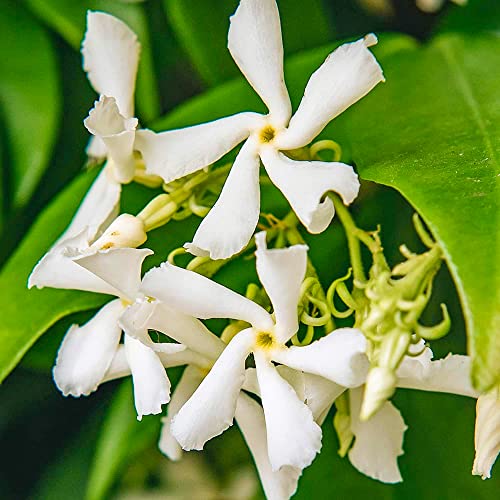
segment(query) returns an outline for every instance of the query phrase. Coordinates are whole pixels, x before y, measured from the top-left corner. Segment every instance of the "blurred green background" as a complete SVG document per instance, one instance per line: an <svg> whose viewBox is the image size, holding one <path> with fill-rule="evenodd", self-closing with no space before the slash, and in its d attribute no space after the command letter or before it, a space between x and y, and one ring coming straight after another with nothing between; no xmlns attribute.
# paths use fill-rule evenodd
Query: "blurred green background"
<svg viewBox="0 0 500 500"><path fill-rule="evenodd" d="M82 122L96 97L82 70L79 48L85 27L86 9L103 10L122 18L137 32L143 47L137 87L137 113L143 126L154 126L165 113L175 118L177 105L240 75L226 48L228 17L237 7L238 0L148 0L141 2L113 0L0 0L1 71L0 76L0 223L1 231L0 262L5 263L47 203L85 169L87 134ZM262 495L249 453L236 426L208 444L204 453L191 453L179 464L169 463L156 448L160 418L147 416L140 425L135 419L130 381L107 383L88 399L63 398L53 384L50 372L60 340L71 322L84 322L93 312L80 312L61 320L42 337L0 387L1 499L87 499L126 498L219 499L258 498ZM312 499L348 498L403 499L468 499L499 498L500 474L485 483L470 474L473 459L474 401L449 395L428 394L399 390L394 399L409 427L405 437L405 453L399 461L405 482L398 485L384 485L363 476L337 454L337 443L330 416L325 423L323 450L311 467L305 470L295 498ZM364 0L280 0L280 8L286 56L371 32L402 32L424 43L435 33L448 31L467 32L471 37L484 30L500 31L499 1L471 0L465 9L447 3L433 15L420 12L412 0L380 2ZM394 190L366 182L353 214L361 226L371 229L381 222L384 245L393 264L398 261L397 246L404 242L412 249L421 249L411 226L412 207ZM432 345L438 358L450 351L465 353L464 325L456 292L448 271L444 267L438 276L435 296L424 320L430 323L439 318L439 301L448 303L453 320L452 334ZM335 223L326 233L315 238L310 251L326 285L346 270L345 243ZM153 237L162 250L159 259L191 237L198 221L173 222ZM216 278L242 292L249 280L256 280L252 261L242 271L229 264ZM138 209L147 199L147 191L133 186L125 190L123 205L128 210ZM279 214L287 208L273 190L263 205ZM181 372L173 370L170 375L174 383ZM70 219L70 209L60 217ZM289 90L299 95L302 88Z"/></svg>

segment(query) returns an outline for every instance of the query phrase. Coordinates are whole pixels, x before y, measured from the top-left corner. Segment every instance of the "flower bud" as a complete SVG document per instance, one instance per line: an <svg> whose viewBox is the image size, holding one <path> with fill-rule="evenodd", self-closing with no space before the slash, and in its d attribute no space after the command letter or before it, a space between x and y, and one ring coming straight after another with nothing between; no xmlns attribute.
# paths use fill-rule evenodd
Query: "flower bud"
<svg viewBox="0 0 500 500"><path fill-rule="evenodd" d="M491 477L491 469L500 451L500 388L496 388L480 396L477 401L476 410L475 437L475 449L476 453L473 467L472 474L481 476L483 480Z"/></svg>
<svg viewBox="0 0 500 500"><path fill-rule="evenodd" d="M391 397L395 390L397 382L397 378L393 371L385 367L376 366L370 370L367 378L363 402L361 408L360 419L366 421L378 411L385 401Z"/></svg>
<svg viewBox="0 0 500 500"><path fill-rule="evenodd" d="M135 248L143 244L147 239L143 221L139 218L129 214L122 214L114 220L106 230L89 248L96 250L104 250L112 248Z"/></svg>

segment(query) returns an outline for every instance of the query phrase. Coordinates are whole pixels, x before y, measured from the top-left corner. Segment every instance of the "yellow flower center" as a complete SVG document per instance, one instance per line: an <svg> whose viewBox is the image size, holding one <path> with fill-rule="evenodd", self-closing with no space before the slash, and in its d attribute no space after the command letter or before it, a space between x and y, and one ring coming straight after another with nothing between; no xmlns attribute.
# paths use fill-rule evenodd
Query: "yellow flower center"
<svg viewBox="0 0 500 500"><path fill-rule="evenodd" d="M270 349L274 346L276 345L276 341L272 333L268 332L260 332L257 334L256 341L256 346L262 349Z"/></svg>
<svg viewBox="0 0 500 500"><path fill-rule="evenodd" d="M276 134L276 130L271 126L267 124L260 132L259 138L262 143L267 143L271 142L274 138Z"/></svg>

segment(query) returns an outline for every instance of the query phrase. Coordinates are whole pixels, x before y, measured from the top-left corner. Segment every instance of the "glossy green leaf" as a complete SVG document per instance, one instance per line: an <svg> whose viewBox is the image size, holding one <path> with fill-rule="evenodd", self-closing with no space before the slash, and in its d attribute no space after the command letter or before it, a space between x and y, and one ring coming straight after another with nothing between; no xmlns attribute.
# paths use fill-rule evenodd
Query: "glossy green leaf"
<svg viewBox="0 0 500 500"><path fill-rule="evenodd" d="M159 96L158 92L147 20L143 6L114 0L24 0L34 13L38 16L49 26L56 31L71 45L78 51L84 35L86 10L99 10L113 14L128 24L137 34L142 46L137 82L136 95L137 106L142 119L147 122L158 116L159 110Z"/></svg>
<svg viewBox="0 0 500 500"><path fill-rule="evenodd" d="M350 144L360 174L363 178L394 187L404 195L423 217L442 246L461 299L469 337L469 350L474 357L472 377L478 388L486 389L500 380L500 240L499 236L500 200L500 102L498 95L500 72L493 70L500 60L500 40L497 36L465 37L450 34L441 36L428 47L402 52L383 60L387 82L339 121L340 129L344 129L343 135Z"/></svg>
<svg viewBox="0 0 500 500"><path fill-rule="evenodd" d="M212 85L219 83L239 74L239 70L232 59L227 49L227 34L229 26L229 18L234 12L238 5L238 0L163 0L167 16L178 39L192 63L202 78L207 84ZM280 10L282 25L286 27L283 33L285 51L289 54L300 50L317 46L327 42L331 39L331 30L327 15L321 0L309 0L306 5L300 0L286 0L278 2ZM303 15L306 10L307 16Z"/></svg>
<svg viewBox="0 0 500 500"><path fill-rule="evenodd" d="M105 297L94 294L73 291L49 289L38 290L36 289L28 290L26 285L28 277L36 263L64 229L89 186L94 175L86 174L77 179L72 185L53 201L35 223L25 239L0 273L0 300L2 304L2 313L0 320L0 382L5 378L40 335L59 319L71 313L97 307L105 301Z"/></svg>
<svg viewBox="0 0 500 500"><path fill-rule="evenodd" d="M133 393L131 379L123 382L112 401L102 426L91 468L87 485L86 500L102 500L108 498L110 490L116 480L121 469L138 453L151 444L158 438L160 426L160 419L155 416L146 416L142 422L137 422L137 415L133 405Z"/></svg>
<svg viewBox="0 0 500 500"><path fill-rule="evenodd" d="M60 107L60 88L55 56L49 36L22 8L9 1L4 1L0 6L0 31L2 35L2 43L0 47L0 58L2 62L2 70L0 74L0 108L6 131L6 145L8 162L9 200L16 208L27 203L49 162L58 130Z"/></svg>

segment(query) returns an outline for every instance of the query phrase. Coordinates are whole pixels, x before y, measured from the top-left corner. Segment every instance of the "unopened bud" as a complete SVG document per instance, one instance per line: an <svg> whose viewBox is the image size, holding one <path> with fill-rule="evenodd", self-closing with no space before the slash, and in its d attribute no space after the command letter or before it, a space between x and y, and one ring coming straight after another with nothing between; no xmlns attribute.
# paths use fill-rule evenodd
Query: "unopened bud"
<svg viewBox="0 0 500 500"><path fill-rule="evenodd" d="M478 398L476 408L475 439L475 451L476 451L472 474L480 476L484 479L490 478L492 467L500 451L500 390L498 387L482 395Z"/></svg>
<svg viewBox="0 0 500 500"><path fill-rule="evenodd" d="M100 250L104 250L112 248L135 248L143 244L147 239L147 235L144 226L144 222L139 218L129 214L123 214L116 218L101 236L91 245L90 249Z"/></svg>
<svg viewBox="0 0 500 500"><path fill-rule="evenodd" d="M393 371L385 367L376 366L370 370L367 378L364 396L360 414L360 418L362 421L366 421L378 411L385 401L386 401L394 394L397 382L397 378Z"/></svg>

